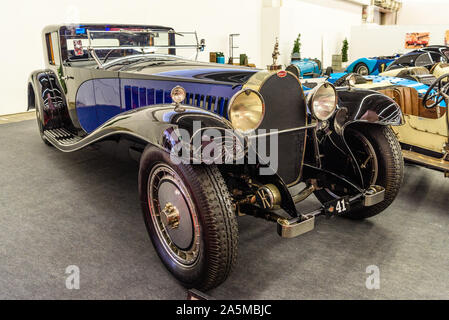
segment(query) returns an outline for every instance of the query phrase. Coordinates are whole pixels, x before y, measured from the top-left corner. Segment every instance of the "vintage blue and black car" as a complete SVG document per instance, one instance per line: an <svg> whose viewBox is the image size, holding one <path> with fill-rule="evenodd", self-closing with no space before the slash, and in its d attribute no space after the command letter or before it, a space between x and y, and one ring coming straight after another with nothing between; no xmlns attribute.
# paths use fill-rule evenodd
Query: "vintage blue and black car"
<svg viewBox="0 0 449 320"><path fill-rule="evenodd" d="M385 71L387 68L399 55L395 55L391 56L386 56L366 57L360 58L354 61L346 68L345 72L350 73L356 73L362 75L376 75Z"/></svg>
<svg viewBox="0 0 449 320"><path fill-rule="evenodd" d="M292 57L291 62L290 68L295 67L298 69L295 73L299 74L300 79L301 78L312 78L321 76L322 72L322 66L321 61L317 59L305 58L298 58Z"/></svg>
<svg viewBox="0 0 449 320"><path fill-rule="evenodd" d="M195 33L178 33L167 27L142 25L103 25L82 24L49 26L44 29L43 36L46 69L32 72L28 85L29 109L35 108L40 136L45 143L65 152L72 152L104 140L114 141L140 156L138 187L144 220L155 249L168 270L185 286L205 290L215 287L226 279L236 261L238 241L237 215L247 214L276 223L279 236L291 238L311 230L318 215L343 216L354 219L368 218L385 210L395 200L403 175L403 162L399 144L389 125L401 125L402 111L391 98L369 91L340 90L337 98L335 87L326 82L315 87L305 97L298 77L288 71L272 72L257 69L199 62L179 57L186 50L202 51L205 41L198 41ZM312 212L301 209L299 204L314 193L321 203ZM187 40L189 36L196 40L192 42Z"/></svg>

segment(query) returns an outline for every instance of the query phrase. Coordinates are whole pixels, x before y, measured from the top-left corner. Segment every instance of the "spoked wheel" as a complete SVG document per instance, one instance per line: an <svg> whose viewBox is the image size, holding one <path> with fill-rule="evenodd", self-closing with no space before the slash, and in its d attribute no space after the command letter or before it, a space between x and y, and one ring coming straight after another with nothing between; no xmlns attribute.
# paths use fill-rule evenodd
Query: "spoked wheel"
<svg viewBox="0 0 449 320"><path fill-rule="evenodd" d="M385 188L385 199L381 202L373 206L367 207L357 207L342 215L352 219L364 219L375 215L386 209L393 201L397 195L403 178L403 161L401 149L398 141L390 127L370 125L359 125L348 128L345 133L346 140L356 160L361 172L363 179L365 188L375 184ZM348 157L337 163L333 171L336 171L347 178L351 181L359 181L359 174L352 164ZM324 203L346 195L342 192L332 191L328 189L324 189L314 192L319 201Z"/></svg>
<svg viewBox="0 0 449 320"><path fill-rule="evenodd" d="M148 203L152 220L159 242L163 245L165 250L170 256L173 261L185 267L191 266L195 264L199 255L201 245L199 223L195 207L187 189L179 175L170 167L163 163L157 163L152 169L148 181Z"/></svg>
<svg viewBox="0 0 449 320"><path fill-rule="evenodd" d="M139 174L139 191L145 223L152 242L160 258L170 272L186 287L207 290L217 286L227 278L236 260L238 236L237 225L235 215L228 190L224 180L216 166L207 166L175 165L171 162L169 153L149 145L145 150L141 158Z"/></svg>

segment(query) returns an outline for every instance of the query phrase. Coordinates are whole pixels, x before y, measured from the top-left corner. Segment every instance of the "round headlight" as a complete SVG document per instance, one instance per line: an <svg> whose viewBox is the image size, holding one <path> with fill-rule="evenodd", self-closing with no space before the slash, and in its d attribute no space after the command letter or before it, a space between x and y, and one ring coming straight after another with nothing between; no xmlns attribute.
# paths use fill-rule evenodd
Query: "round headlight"
<svg viewBox="0 0 449 320"><path fill-rule="evenodd" d="M245 132L257 129L263 120L265 112L265 106L263 98L257 91L251 89L248 89L237 92L232 98L229 105L228 113L228 117L235 129Z"/></svg>
<svg viewBox="0 0 449 320"><path fill-rule="evenodd" d="M171 97L174 103L178 104L185 100L186 96L186 92L184 88L180 86L175 86L171 91Z"/></svg>
<svg viewBox="0 0 449 320"><path fill-rule="evenodd" d="M323 121L329 119L333 114L336 109L337 101L337 95L334 86L329 83L324 83L319 85L312 94L311 98L309 101L309 107L313 115L319 120Z"/></svg>

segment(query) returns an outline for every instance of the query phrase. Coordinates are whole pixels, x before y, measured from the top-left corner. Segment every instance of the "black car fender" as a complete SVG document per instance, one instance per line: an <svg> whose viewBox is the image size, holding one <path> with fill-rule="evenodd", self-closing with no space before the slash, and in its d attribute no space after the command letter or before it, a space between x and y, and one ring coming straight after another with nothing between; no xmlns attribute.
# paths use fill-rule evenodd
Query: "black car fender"
<svg viewBox="0 0 449 320"><path fill-rule="evenodd" d="M37 120L41 123L43 129L49 129L59 127L68 126L70 123L65 96L60 84L57 75L51 70L47 69L45 70L36 70L29 76L27 90L28 100L27 111L34 109L36 109Z"/></svg>
<svg viewBox="0 0 449 320"><path fill-rule="evenodd" d="M333 124L334 129L338 134L343 135L344 130L347 126L357 122L363 122L368 124L387 125L397 126L403 124L403 119L402 112L399 106L394 100L387 96L376 91L351 88L337 89L338 101L338 109L335 114Z"/></svg>
<svg viewBox="0 0 449 320"><path fill-rule="evenodd" d="M345 136L345 129L355 123L363 123L367 125L395 126L402 125L403 121L402 111L396 102L390 98L378 92L370 90L364 90L351 88L337 89L338 99L338 108L335 114L330 120L328 133L329 139L342 153L347 155L352 158L351 162L353 166L357 166L357 162L352 151L347 142ZM359 185L364 188L364 183L359 166L354 168L359 174L360 178Z"/></svg>
<svg viewBox="0 0 449 320"><path fill-rule="evenodd" d="M76 151L101 140L126 138L144 146L150 144L165 150L170 153L175 152L177 156L182 147L193 143L196 135L204 133L208 128L223 133L233 129L232 124L225 119L211 112L197 107L189 106L181 106L178 108L172 104L161 104L143 107L124 112L108 120L102 125L86 136L71 144L58 144L51 141L60 150L66 152ZM202 160L198 162L193 152L187 155L183 154L184 158L183 161L192 161L195 163L202 163Z"/></svg>

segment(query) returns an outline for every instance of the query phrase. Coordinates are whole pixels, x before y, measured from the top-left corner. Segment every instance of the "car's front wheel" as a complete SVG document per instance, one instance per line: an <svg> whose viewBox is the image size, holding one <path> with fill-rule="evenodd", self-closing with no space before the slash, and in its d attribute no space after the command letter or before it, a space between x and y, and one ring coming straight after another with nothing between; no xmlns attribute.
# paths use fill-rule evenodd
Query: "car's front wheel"
<svg viewBox="0 0 449 320"><path fill-rule="evenodd" d="M386 209L391 204L398 194L403 178L403 159L400 145L394 133L391 128L387 126L367 125L354 125L346 130L345 135L346 140L359 166L366 185L378 185L385 188L385 197L383 201L373 206L365 207L357 207L343 214L343 216L353 219L362 219L374 216ZM336 199L336 198L344 196L325 188L315 192L315 195L320 202L325 203ZM350 170L342 168L347 168L351 166L349 163L346 165L342 163L337 166L342 170L341 174L347 177Z"/></svg>
<svg viewBox="0 0 449 320"><path fill-rule="evenodd" d="M236 260L238 237L237 222L227 187L221 174L216 166L195 166L182 164L176 165L172 163L168 153L150 145L144 151L140 162L139 179L139 190L144 219L149 234L153 244L160 258L170 272L186 287L206 290L216 287L227 278Z"/></svg>

